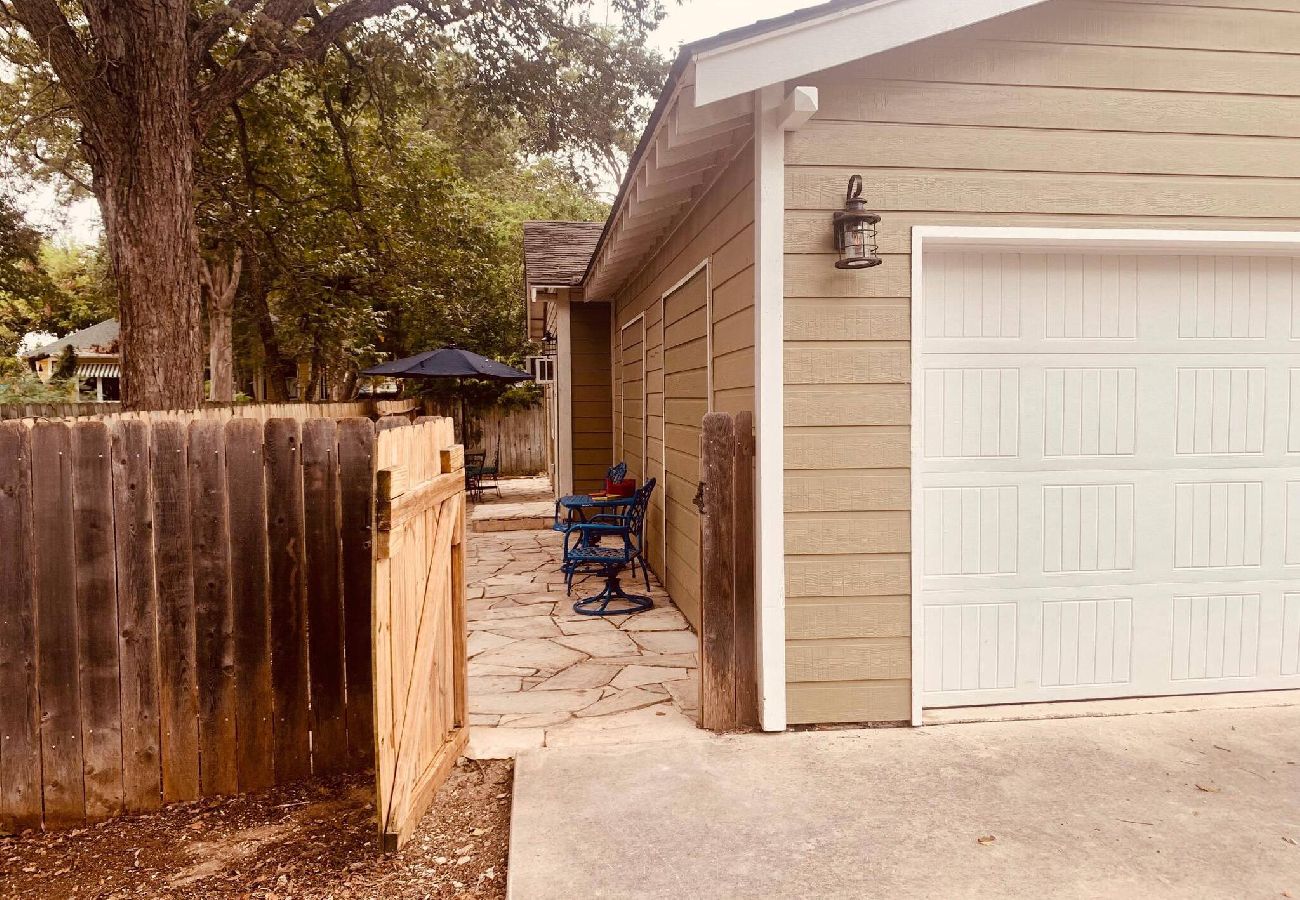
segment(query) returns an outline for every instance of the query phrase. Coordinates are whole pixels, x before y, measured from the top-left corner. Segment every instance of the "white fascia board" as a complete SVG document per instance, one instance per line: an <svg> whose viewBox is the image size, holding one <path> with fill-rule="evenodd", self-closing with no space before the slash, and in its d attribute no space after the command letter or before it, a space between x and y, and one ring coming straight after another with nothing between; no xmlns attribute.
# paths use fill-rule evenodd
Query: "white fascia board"
<svg viewBox="0 0 1300 900"><path fill-rule="evenodd" d="M703 106L879 53L1045 2L1045 0L879 0L763 34L695 54L695 105Z"/></svg>

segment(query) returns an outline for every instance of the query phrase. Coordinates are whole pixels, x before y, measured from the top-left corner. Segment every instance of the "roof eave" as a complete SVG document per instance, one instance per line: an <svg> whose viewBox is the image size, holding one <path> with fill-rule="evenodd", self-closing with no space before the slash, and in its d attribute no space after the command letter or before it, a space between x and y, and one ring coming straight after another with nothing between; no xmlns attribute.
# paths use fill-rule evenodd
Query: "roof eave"
<svg viewBox="0 0 1300 900"><path fill-rule="evenodd" d="M695 55L695 104L705 105L864 58L1045 2L1041 0L878 0L831 10L822 15L697 51Z"/></svg>

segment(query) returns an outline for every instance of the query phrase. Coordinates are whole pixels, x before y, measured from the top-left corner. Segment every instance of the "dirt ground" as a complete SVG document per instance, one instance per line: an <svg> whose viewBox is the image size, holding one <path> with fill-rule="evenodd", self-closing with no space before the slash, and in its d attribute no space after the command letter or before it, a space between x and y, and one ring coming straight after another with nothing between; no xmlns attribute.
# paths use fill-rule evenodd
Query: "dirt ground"
<svg viewBox="0 0 1300 900"><path fill-rule="evenodd" d="M464 759L445 784L409 844L398 854L377 853L372 776L351 776L279 787L259 794L177 805L157 814L116 820L78 830L0 838L0 898L13 898L244 898L258 900L402 898L465 898L493 900L504 897L513 768L509 760L478 763Z"/></svg>

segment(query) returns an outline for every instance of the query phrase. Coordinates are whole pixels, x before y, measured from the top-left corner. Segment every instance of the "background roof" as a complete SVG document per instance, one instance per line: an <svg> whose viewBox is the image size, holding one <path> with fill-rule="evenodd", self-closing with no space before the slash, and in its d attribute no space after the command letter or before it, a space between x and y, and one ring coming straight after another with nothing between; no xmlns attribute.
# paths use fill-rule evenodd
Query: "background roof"
<svg viewBox="0 0 1300 900"><path fill-rule="evenodd" d="M119 339L120 329L118 320L114 318L106 320L70 334L49 344L26 351L23 356L27 358L39 358L60 354L65 346L72 346L75 351L92 351L107 355L117 353L116 345Z"/></svg>
<svg viewBox="0 0 1300 900"><path fill-rule="evenodd" d="M525 274L527 283L536 285L575 286L580 283L604 227L604 222L530 221L524 223Z"/></svg>

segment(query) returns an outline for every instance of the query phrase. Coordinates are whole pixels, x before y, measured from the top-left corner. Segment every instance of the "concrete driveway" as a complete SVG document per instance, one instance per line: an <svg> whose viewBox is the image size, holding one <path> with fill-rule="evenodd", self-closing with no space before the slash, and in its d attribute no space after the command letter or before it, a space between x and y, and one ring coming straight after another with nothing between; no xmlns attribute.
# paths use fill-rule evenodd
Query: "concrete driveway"
<svg viewBox="0 0 1300 900"><path fill-rule="evenodd" d="M685 743L532 751L518 758L509 875L514 900L558 898L1069 897L1141 898L1300 898L1300 705L1107 717L946 725L901 729L738 736Z"/></svg>

